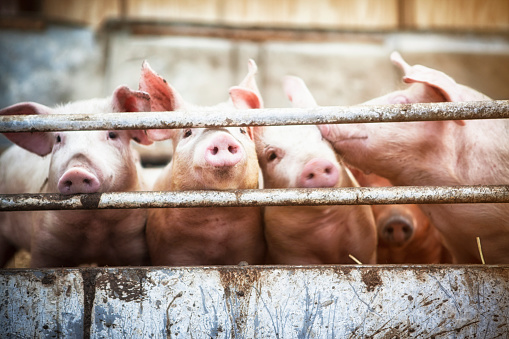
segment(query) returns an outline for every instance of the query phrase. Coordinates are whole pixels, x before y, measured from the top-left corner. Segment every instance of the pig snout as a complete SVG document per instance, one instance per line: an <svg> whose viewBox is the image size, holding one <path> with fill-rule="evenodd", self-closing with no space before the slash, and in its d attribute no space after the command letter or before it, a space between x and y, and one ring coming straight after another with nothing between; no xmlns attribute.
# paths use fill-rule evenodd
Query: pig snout
<svg viewBox="0 0 509 339"><path fill-rule="evenodd" d="M243 152L242 147L233 137L228 134L221 134L214 137L210 142L208 146L205 151L205 159L208 164L215 167L230 167L235 165L240 162L243 156Z"/></svg>
<svg viewBox="0 0 509 339"><path fill-rule="evenodd" d="M323 159L313 159L306 163L302 172L299 179L299 187L310 188L328 187L332 187L336 185L338 181L339 177L339 173L338 169L331 161Z"/></svg>
<svg viewBox="0 0 509 339"><path fill-rule="evenodd" d="M100 183L98 178L96 176L85 169L81 168L71 168L64 173L60 179L58 183L58 188L61 194L67 194L90 193L94 193L98 191L100 187Z"/></svg>
<svg viewBox="0 0 509 339"><path fill-rule="evenodd" d="M401 215L395 215L397 216L392 216L384 220L379 221L378 225L380 236L384 242L392 246L402 246L411 239L414 232L414 226L413 221Z"/></svg>

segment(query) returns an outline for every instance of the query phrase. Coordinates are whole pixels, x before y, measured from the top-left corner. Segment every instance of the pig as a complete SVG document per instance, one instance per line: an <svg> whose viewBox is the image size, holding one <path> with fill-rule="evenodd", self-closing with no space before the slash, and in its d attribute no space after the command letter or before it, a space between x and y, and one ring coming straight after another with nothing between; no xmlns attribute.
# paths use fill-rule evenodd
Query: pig
<svg viewBox="0 0 509 339"><path fill-rule="evenodd" d="M444 246L439 232L416 204L406 204L404 205L372 205L378 236L377 259L377 263L382 264L442 264L451 262L450 254ZM361 186L366 187L387 187L392 186L388 180L375 174L366 174L356 168L348 167Z"/></svg>
<svg viewBox="0 0 509 339"><path fill-rule="evenodd" d="M265 259L265 244L260 207L206 207L204 208L167 208L150 210L146 232L151 261L155 265L234 265L244 262L251 264L262 264ZM153 189L157 191L210 190L252 189L259 187L259 167L256 155L251 127L226 127L222 128L153 129L146 131L150 139L156 141L171 139L173 147L173 158L156 180ZM179 93L161 77L154 72L145 61L139 88L150 93L152 100L151 105L152 111L201 110L205 116L210 107L199 107L185 102ZM240 85L230 88L230 100L212 108L215 110L224 109L231 112L235 108L260 108L263 104L254 79L257 68L253 60L249 61L249 73Z"/></svg>
<svg viewBox="0 0 509 339"><path fill-rule="evenodd" d="M139 157L131 148L131 140L147 145L152 143L143 130L111 131L4 133L14 144L0 156L0 192L4 194L33 193L60 193L65 195L108 192L146 190L140 175ZM4 265L18 247L31 250L31 267L76 266L82 264L91 264L116 266L121 265L144 265L149 263L148 252L144 235L147 211L142 209L122 210L96 210L9 212L0 213L0 265ZM55 114L119 112L150 111L150 98L147 93L132 90L125 86L119 86L110 98L79 101L52 108L37 103L23 102L0 110L1 115Z"/></svg>
<svg viewBox="0 0 509 339"><path fill-rule="evenodd" d="M335 205L321 206L266 206L264 211L265 233L267 244L267 263L299 265L306 264L346 264L355 262L348 255L352 255L364 264L376 264L376 254L377 238L373 215L369 206ZM323 139L317 126L312 125L304 126L285 126L255 127L255 142L257 154L262 171L264 188L311 188L354 187L359 185L348 170L343 164L329 143ZM294 107L316 107L316 102L301 78L289 76L284 79L284 90Z"/></svg>
<svg viewBox="0 0 509 339"><path fill-rule="evenodd" d="M346 162L367 173L374 173L386 178L394 185L489 185L504 184L509 181L509 120L497 119L491 120L447 121L320 125L322 134L344 158ZM507 204L427 204L420 206L441 234L444 244L451 254L453 263L469 264L482 263L475 238L480 236L485 262L492 264L509 264L509 208ZM457 83L445 73L419 65L409 66L398 53L392 53L391 60L404 71L403 81L411 85L407 88L369 101L368 104L384 104L438 101L468 101L491 100L487 96Z"/></svg>

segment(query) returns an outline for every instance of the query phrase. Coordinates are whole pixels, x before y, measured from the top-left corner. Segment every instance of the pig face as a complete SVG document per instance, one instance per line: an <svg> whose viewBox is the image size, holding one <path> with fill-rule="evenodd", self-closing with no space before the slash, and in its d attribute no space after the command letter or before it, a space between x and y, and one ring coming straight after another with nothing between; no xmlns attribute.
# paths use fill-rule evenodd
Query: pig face
<svg viewBox="0 0 509 339"><path fill-rule="evenodd" d="M59 132L35 133L12 133L6 134L8 138L22 147L38 155L51 157L46 191L66 194L89 193L138 189L138 176L136 166L138 159L130 146L130 141L134 140L145 145L152 143L143 131L132 130L128 131L113 131ZM0 114L56 114L118 112L150 111L150 100L147 94L139 91L132 91L126 87L119 87L111 99L95 99L76 102L53 109L36 104L24 103L12 106L1 111Z"/></svg>
<svg viewBox="0 0 509 339"><path fill-rule="evenodd" d="M171 175L167 184L171 190L257 188L259 169L254 146L252 131L250 127L226 127L221 128L154 129L146 131L150 139L156 141L171 139L173 144L173 158L171 164ZM153 111L201 110L205 114L212 109L216 112L221 109L230 110L234 108L260 108L263 104L254 80L254 76L257 70L254 61L250 60L248 74L240 85L231 88L229 101L213 107L200 107L185 102L177 91L165 80L151 69L146 61L143 65L139 88L151 94Z"/></svg>
<svg viewBox="0 0 509 339"><path fill-rule="evenodd" d="M176 190L256 188L258 181L258 165L254 145L249 128L239 127L212 129L194 128L179 130L175 130L172 137L174 148L174 156L172 160L172 189Z"/></svg>
<svg viewBox="0 0 509 339"><path fill-rule="evenodd" d="M255 142L259 161L264 177L264 185L268 188L292 188L301 187L305 188L320 187L334 187L341 185L340 164L334 151L328 141L324 140L316 126L274 126L270 127L255 127ZM303 81L296 77L285 77L284 82L284 91L294 107L315 107L316 103Z"/></svg>
<svg viewBox="0 0 509 339"><path fill-rule="evenodd" d="M340 181L339 163L333 150L329 143L322 138L320 132L316 126L275 126L271 127L255 127L255 137L256 149L266 188L329 187L336 187Z"/></svg>

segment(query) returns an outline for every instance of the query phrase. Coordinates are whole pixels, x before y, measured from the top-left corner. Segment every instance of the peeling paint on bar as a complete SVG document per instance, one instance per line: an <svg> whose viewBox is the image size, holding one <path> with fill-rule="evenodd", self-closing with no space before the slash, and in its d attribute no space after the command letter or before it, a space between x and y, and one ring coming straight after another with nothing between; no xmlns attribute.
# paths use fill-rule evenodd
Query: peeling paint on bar
<svg viewBox="0 0 509 339"><path fill-rule="evenodd" d="M0 116L0 133L13 132L60 131L129 129L173 128L234 126L265 126L288 125L324 124L339 123L386 122L480 119L490 119L509 118L509 100L499 100L495 101L463 102L428 103L387 105L334 106L310 108L281 108L237 110L212 110L205 112L187 112L181 111L163 112L125 113L46 115L24 115Z"/></svg>
<svg viewBox="0 0 509 339"><path fill-rule="evenodd" d="M411 186L377 187L324 188L304 189L277 189L209 191L153 192L115 192L74 195L70 196L58 194L6 194L0 195L0 211L62 210L67 209L95 209L160 208L211 207L279 206L284 205L353 205L392 204L477 203L509 203L509 185L498 185L486 186Z"/></svg>
<svg viewBox="0 0 509 339"><path fill-rule="evenodd" d="M157 268L101 268L22 270L0 270L0 325L2 337L11 338L53 337L120 338L188 338L405 338L409 337L430 338L460 337L465 338L505 338L509 330L509 266L467 265L386 266L326 265L322 266L244 266Z"/></svg>

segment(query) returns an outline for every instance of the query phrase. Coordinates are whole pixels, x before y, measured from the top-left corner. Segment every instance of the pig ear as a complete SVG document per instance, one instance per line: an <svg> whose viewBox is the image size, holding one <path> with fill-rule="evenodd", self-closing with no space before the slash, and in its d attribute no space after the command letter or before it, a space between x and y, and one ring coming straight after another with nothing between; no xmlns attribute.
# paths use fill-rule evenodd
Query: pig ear
<svg viewBox="0 0 509 339"><path fill-rule="evenodd" d="M28 132L26 133L4 133L5 136L11 141L21 147L33 153L43 156L49 154L52 149L54 140L53 137L53 133L47 132ZM46 114L50 114L54 113L52 109L43 105L31 102L25 102L23 103L19 103L0 110L0 115L25 115Z"/></svg>
<svg viewBox="0 0 509 339"><path fill-rule="evenodd" d="M152 70L148 62L145 60L142 65L142 70L139 85L139 89L148 93L149 93L151 100L151 111L174 111L186 107L187 105L181 96L167 81ZM146 131L146 134L151 141L158 141L170 139L173 135L174 131L170 129L152 129Z"/></svg>
<svg viewBox="0 0 509 339"><path fill-rule="evenodd" d="M132 139L136 142L143 145L151 145L153 142L149 137L147 134L147 131L143 130L130 130L128 131L131 138Z"/></svg>
<svg viewBox="0 0 509 339"><path fill-rule="evenodd" d="M293 107L301 108L305 108L316 107L317 104L314 98L304 82L301 78L294 76L286 76L283 80L283 87L286 95L291 102Z"/></svg>
<svg viewBox="0 0 509 339"><path fill-rule="evenodd" d="M253 139L254 141L254 133L255 133L253 128L252 126L248 126L246 127L245 127L247 131L247 133L252 141Z"/></svg>
<svg viewBox="0 0 509 339"><path fill-rule="evenodd" d="M163 78L153 71L147 61L144 61L142 65L142 70L139 85L140 90L149 93L151 100L151 105L152 111L174 111L185 106L185 103L180 94Z"/></svg>
<svg viewBox="0 0 509 339"><path fill-rule="evenodd" d="M174 134L175 134L176 130L172 129L149 129L151 130L146 130L146 133L150 141L160 141L167 140L173 138Z"/></svg>
<svg viewBox="0 0 509 339"><path fill-rule="evenodd" d="M112 105L115 112L150 112L151 108L150 97L148 93L129 89L127 86L120 86L115 91L113 95ZM148 137L144 130L128 130L130 137L137 142L144 145L149 145L153 143Z"/></svg>
<svg viewBox="0 0 509 339"><path fill-rule="evenodd" d="M405 83L421 83L435 89L444 97L446 101L452 102L486 100L490 100L491 99L478 92L465 86L457 84L454 79L453 79L443 72L420 65L411 66L407 63L404 60L398 52L393 52L391 55L391 61L403 70L404 74L403 79ZM464 121L460 120L455 120L456 123L460 125L464 125Z"/></svg>
<svg viewBox="0 0 509 339"><path fill-rule="evenodd" d="M248 73L238 86L234 86L230 88L229 92L231 100L235 108L240 109L254 109L263 108L263 100L260 93L256 83L255 76L257 72L257 66L253 59L249 59L248 64Z"/></svg>
<svg viewBox="0 0 509 339"><path fill-rule="evenodd" d="M229 94L235 108L240 109L257 109L263 107L263 103L261 97L254 91L250 89L245 88L238 86L230 87Z"/></svg>
<svg viewBox="0 0 509 339"><path fill-rule="evenodd" d="M393 52L391 55L392 62L403 70L404 74L403 80L407 83L415 83L413 82L423 83L435 88L445 97L447 101L455 102L466 101L470 101L491 100L490 98L483 94L463 85L456 83L455 80L443 72L420 65L411 66L405 62L398 52Z"/></svg>
<svg viewBox="0 0 509 339"><path fill-rule="evenodd" d="M252 131L254 139L262 135L263 134L263 130L264 126L251 126Z"/></svg>
<svg viewBox="0 0 509 339"><path fill-rule="evenodd" d="M116 112L151 112L151 99L148 93L141 91L132 90L125 86L119 86L114 92L112 102L113 110Z"/></svg>
<svg viewBox="0 0 509 339"><path fill-rule="evenodd" d="M259 107L256 108L263 108L263 100L258 88L255 77L257 73L258 69L256 64L254 60L249 58L248 63L248 73L244 79L241 82L238 87L244 88L250 90L254 93L255 93L259 102Z"/></svg>

